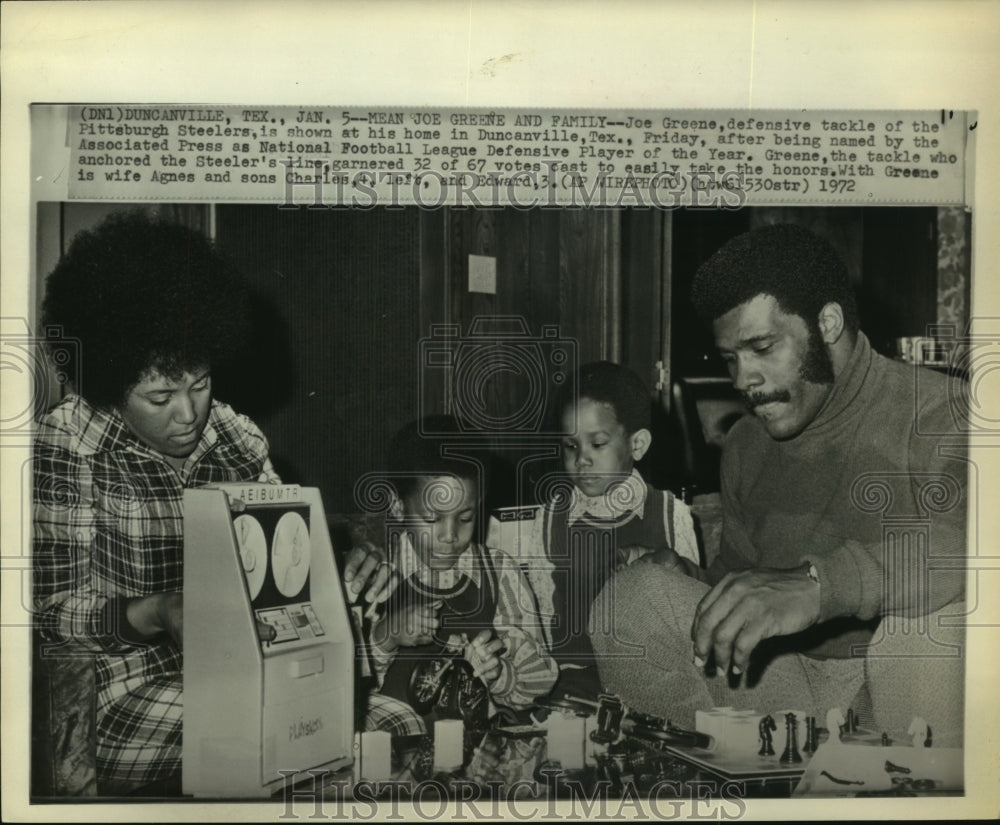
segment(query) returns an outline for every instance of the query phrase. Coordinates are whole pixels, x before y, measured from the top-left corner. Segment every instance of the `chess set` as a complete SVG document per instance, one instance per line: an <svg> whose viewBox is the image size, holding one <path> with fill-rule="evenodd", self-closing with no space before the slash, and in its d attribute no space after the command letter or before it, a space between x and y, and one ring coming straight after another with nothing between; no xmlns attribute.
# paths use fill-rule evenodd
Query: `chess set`
<svg viewBox="0 0 1000 825"><path fill-rule="evenodd" d="M412 761L410 779L435 779L446 789L451 781L472 781L492 790L516 788L519 795L560 796L571 783L607 788L612 794L642 793L653 788L680 787L686 782L739 783L747 796L785 796L803 794L827 796L906 795L962 791L962 751L931 746L930 728L917 718L906 734L873 733L860 727L854 710L830 709L821 728L815 718L794 710L767 713L720 708L698 713L695 730L680 729L668 720L639 713L625 706L617 696L601 695L598 702L570 698L540 700L534 724L501 725L485 730L464 729L461 721L435 723L435 737L423 737ZM454 730L437 730L447 724Z"/></svg>
<svg viewBox="0 0 1000 825"><path fill-rule="evenodd" d="M932 748L932 731L924 719L914 718L905 734L873 731L861 728L853 709L831 708L826 715L824 727L818 727L816 718L791 709L764 714L727 708L715 708L696 712L696 730L711 737L710 745L669 745L667 750L697 767L723 779L764 786L779 780L790 784L793 795L856 795L864 793L907 795L932 792L960 792L962 788L962 750L949 748Z"/></svg>

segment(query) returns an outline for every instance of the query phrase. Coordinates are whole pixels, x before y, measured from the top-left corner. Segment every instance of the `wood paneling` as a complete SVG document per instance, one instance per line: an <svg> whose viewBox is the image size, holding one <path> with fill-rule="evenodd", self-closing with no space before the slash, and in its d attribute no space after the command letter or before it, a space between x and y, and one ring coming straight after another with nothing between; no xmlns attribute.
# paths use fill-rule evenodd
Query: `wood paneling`
<svg viewBox="0 0 1000 825"><path fill-rule="evenodd" d="M516 503L550 465L556 439L541 434L554 432L551 405L557 385L556 371L564 373L574 365L600 359L619 360L622 352L622 249L620 212L591 210L522 210L509 208L493 210L448 209L441 219L446 239L441 261L423 258L425 293L445 296L446 313L441 317L424 316L422 323L457 324L460 338L455 344L467 347L482 339L490 345L476 351L481 369L474 385L448 381L441 389L441 410L471 413L483 435L484 448L500 456L499 479L494 488L493 503ZM468 255L496 257L497 287L495 295L468 291ZM532 347L539 371L519 370L508 349L522 345ZM508 426L521 412L542 409L547 417L533 428L520 423ZM555 346L574 352L573 363L553 364L549 356ZM530 461L517 468L526 458L545 454L547 461ZM439 277L446 281L445 287L431 286ZM520 328L524 335L511 337Z"/></svg>
<svg viewBox="0 0 1000 825"><path fill-rule="evenodd" d="M419 415L420 261L420 214L418 209L346 211L279 210L271 206L226 205L217 208L217 241L244 270L257 297L256 337L252 351L240 372L224 387L237 408L251 415L268 436L277 468L287 480L321 488L327 511L354 512L353 489L358 476L384 466L386 441L396 429Z"/></svg>

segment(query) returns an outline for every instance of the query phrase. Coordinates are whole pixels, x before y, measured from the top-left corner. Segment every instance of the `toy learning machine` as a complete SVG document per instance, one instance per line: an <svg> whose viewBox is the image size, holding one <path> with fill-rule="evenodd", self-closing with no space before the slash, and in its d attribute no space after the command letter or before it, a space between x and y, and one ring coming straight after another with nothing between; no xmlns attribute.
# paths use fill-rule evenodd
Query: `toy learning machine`
<svg viewBox="0 0 1000 825"><path fill-rule="evenodd" d="M319 769L337 770L353 761L354 643L319 492L298 486L245 483L215 485L184 491L184 595L183 792L201 797L232 798L265 797Z"/></svg>

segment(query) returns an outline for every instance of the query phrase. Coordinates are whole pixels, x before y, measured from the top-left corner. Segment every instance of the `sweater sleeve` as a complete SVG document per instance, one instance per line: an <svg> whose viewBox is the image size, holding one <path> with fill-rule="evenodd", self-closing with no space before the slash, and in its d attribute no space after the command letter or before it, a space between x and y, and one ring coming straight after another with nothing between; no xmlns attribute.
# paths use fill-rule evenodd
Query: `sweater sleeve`
<svg viewBox="0 0 1000 825"><path fill-rule="evenodd" d="M516 563L505 552L490 551L497 574L498 591L494 630L505 646L501 657L501 673L489 688L495 702L515 709L529 706L534 699L551 691L558 676L558 667L545 648L530 585Z"/></svg>
<svg viewBox="0 0 1000 825"><path fill-rule="evenodd" d="M861 509L881 515L885 531L881 542L847 541L827 553L804 554L801 560L815 564L821 583L821 621L843 615L867 619L885 615L908 616L926 615L965 598L965 558L967 551L967 530L966 526L969 468L966 439L958 435L941 437L942 427L948 423L941 415L928 414L924 420L924 435L915 430L909 437L909 466L906 472L878 474L855 485L855 503Z"/></svg>
<svg viewBox="0 0 1000 825"><path fill-rule="evenodd" d="M737 492L741 461L731 432L722 456L720 475L720 496L722 507L723 526L719 552L707 571L707 581L713 585L719 582L728 572L746 569L754 566L754 560L758 555L754 548L745 525L743 510L739 502Z"/></svg>

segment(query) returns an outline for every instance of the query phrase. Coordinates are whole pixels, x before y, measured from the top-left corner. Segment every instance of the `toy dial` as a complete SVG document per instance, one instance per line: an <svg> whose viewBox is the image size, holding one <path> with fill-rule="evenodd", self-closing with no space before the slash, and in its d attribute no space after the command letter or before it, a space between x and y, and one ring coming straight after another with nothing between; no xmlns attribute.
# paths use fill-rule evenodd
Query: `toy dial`
<svg viewBox="0 0 1000 825"><path fill-rule="evenodd" d="M310 568L311 547L308 525L298 512L290 511L281 516L276 526L272 544L272 569L276 586L281 594L288 598L293 598L301 591L307 580Z"/></svg>
<svg viewBox="0 0 1000 825"><path fill-rule="evenodd" d="M264 531L258 520L253 515L241 514L234 519L234 527L240 557L250 597L252 602L259 595L265 579L267 566L267 543Z"/></svg>

